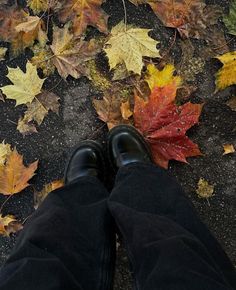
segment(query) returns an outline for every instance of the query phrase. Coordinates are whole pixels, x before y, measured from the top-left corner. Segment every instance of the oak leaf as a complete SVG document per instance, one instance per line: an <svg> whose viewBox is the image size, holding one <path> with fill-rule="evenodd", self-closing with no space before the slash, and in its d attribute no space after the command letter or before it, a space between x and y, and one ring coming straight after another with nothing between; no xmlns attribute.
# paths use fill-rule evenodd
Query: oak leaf
<svg viewBox="0 0 236 290"><path fill-rule="evenodd" d="M73 34L69 32L70 24L66 24L63 29L58 28L54 26L53 38L53 42L50 47L53 53L53 57L52 60L60 75L65 79L70 75L75 78L78 78L82 76L89 76L89 70L87 66L86 67L86 62L94 58L100 50L94 39L88 41L84 41L83 38L74 38Z"/></svg>
<svg viewBox="0 0 236 290"><path fill-rule="evenodd" d="M148 33L152 30L148 29L143 29L134 27L131 25L126 26L123 21L119 23L119 24L112 28L110 37L106 43L104 49L106 53L109 60L110 69L114 68L118 65L124 63L128 71L131 71L135 73L140 75L143 67L143 63L142 58L144 56L155 58L160 57L159 50L155 47L159 42L155 40L148 36Z"/></svg>
<svg viewBox="0 0 236 290"><path fill-rule="evenodd" d="M50 110L58 114L59 112L59 106L60 106L59 102L58 102L60 98L56 95L54 93L45 91L36 96L32 103L27 104L28 109L27 110L24 115L24 117L19 119L17 128L24 136L32 133L36 133L38 131L37 130L34 124L31 122L35 121L39 126L47 115L49 111Z"/></svg>
<svg viewBox="0 0 236 290"><path fill-rule="evenodd" d="M193 104L189 102L181 106L178 106L174 103L177 89L175 82L160 88L156 87L153 89L147 101L141 98L137 94L135 97L134 118L135 126L143 135L150 146L155 161L160 167L168 168L168 162L172 159L183 162L187 162L186 157L201 155L198 145L192 142L185 134L187 130L197 123L203 106L199 104Z"/></svg>
<svg viewBox="0 0 236 290"><path fill-rule="evenodd" d="M11 153L11 148L10 144L6 144L4 140L1 144L0 142L0 166L4 164L8 155Z"/></svg>
<svg viewBox="0 0 236 290"><path fill-rule="evenodd" d="M34 207L36 210L39 206L48 195L51 192L64 186L64 181L62 180L56 180L48 184L44 185L43 189L39 192L37 190L34 194Z"/></svg>
<svg viewBox="0 0 236 290"><path fill-rule="evenodd" d="M216 77L216 84L217 90L222 90L231 85L236 84L236 51L232 51L234 52L229 52L220 56L216 57L218 59L223 63L223 67L217 72Z"/></svg>
<svg viewBox="0 0 236 290"><path fill-rule="evenodd" d="M218 18L222 15L222 10L219 6L215 5L206 5L203 0L151 0L131 0L129 1L136 5L143 4L149 4L155 13L163 23L165 26L177 29L182 37L190 37L199 39L200 38L205 38L207 34L206 28L217 23Z"/></svg>
<svg viewBox="0 0 236 290"><path fill-rule="evenodd" d="M6 95L6 98L16 100L16 106L22 104L31 103L37 94L38 95L41 91L41 89L45 79L40 79L38 76L37 72L37 68L34 66L29 62L27 62L26 66L26 70L25 74L20 68L8 68L8 72L7 76L9 79L13 84L14 85L8 85L1 88L2 92Z"/></svg>
<svg viewBox="0 0 236 290"><path fill-rule="evenodd" d="M29 185L28 181L36 174L34 173L36 170L38 165L38 161L36 161L32 163L27 167L24 166L23 161L23 156L18 153L16 149L14 149L7 157L5 163L5 164L0 166L0 193L4 194L5 195L12 195L17 193L29 186Z"/></svg>
<svg viewBox="0 0 236 290"><path fill-rule="evenodd" d="M224 144L223 147L224 151L223 155L225 155L230 154L235 152L235 149L233 144Z"/></svg>
<svg viewBox="0 0 236 290"><path fill-rule="evenodd" d="M229 33L233 35L236 35L236 1L234 0L231 3L229 13L227 16L224 16L223 20L227 28Z"/></svg>
<svg viewBox="0 0 236 290"><path fill-rule="evenodd" d="M69 22L67 21L72 21L73 27L73 34L76 36L81 36L85 32L88 25L92 26L96 28L101 32L106 33L108 32L107 28L108 16L101 8L101 6L104 1L102 0L66 0L63 4L61 9L60 9L58 14L59 16L59 20L64 23Z"/></svg>
<svg viewBox="0 0 236 290"><path fill-rule="evenodd" d="M23 228L22 224L18 222L14 216L12 215L7 215L3 217L1 213L0 215L0 235L6 236L10 236L10 234L15 233Z"/></svg>

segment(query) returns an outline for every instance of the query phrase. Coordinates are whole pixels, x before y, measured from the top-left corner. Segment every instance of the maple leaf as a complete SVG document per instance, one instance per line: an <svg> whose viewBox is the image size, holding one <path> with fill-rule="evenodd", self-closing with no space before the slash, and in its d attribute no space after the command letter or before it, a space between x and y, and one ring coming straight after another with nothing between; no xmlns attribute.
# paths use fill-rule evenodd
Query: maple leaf
<svg viewBox="0 0 236 290"><path fill-rule="evenodd" d="M75 36L81 36L85 32L88 25L95 27L101 32L106 33L108 32L107 28L108 16L101 8L101 4L105 1L101 0L82 0L84 1L76 0L66 0L62 5L62 9L60 9L59 13L59 20L64 23L65 23L71 20L73 24L73 32Z"/></svg>
<svg viewBox="0 0 236 290"><path fill-rule="evenodd" d="M59 9L61 3L57 0L27 0L27 4L30 9L35 13L33 14L39 14L41 12L45 12L50 9L55 9L55 8Z"/></svg>
<svg viewBox="0 0 236 290"><path fill-rule="evenodd" d="M181 106L176 106L174 102L177 88L174 82L161 88L157 87L153 89L149 97L148 102L136 95L135 100L134 115L135 127L142 133L146 140L150 145L155 162L161 167L168 168L168 162L172 159L179 161L186 162L186 157L201 155L198 145L193 143L185 134L188 129L198 122L199 116L203 105L197 104L193 104L189 102Z"/></svg>
<svg viewBox="0 0 236 290"><path fill-rule="evenodd" d="M126 26L123 21L111 29L111 35L109 39L106 43L104 49L106 53L109 60L110 69L114 68L119 64L124 63L128 71L131 71L135 73L140 75L143 66L142 57L145 56L155 58L160 56L159 52L156 47L159 42L155 40L148 36L148 34L152 29L146 29L136 28L131 25Z"/></svg>
<svg viewBox="0 0 236 290"><path fill-rule="evenodd" d="M2 47L0 47L0 61L3 60L4 60L7 49L8 48Z"/></svg>
<svg viewBox="0 0 236 290"><path fill-rule="evenodd" d="M14 56L17 56L19 53L23 52L26 47L31 47L37 39L41 45L45 45L47 38L45 31L44 32L45 26L43 20L36 16L30 16L23 10L14 6L6 9L0 9L0 39L7 42L11 42L11 50Z"/></svg>
<svg viewBox="0 0 236 290"><path fill-rule="evenodd" d="M8 155L11 153L11 148L10 144L5 144L5 142L4 140L1 144L0 142L0 166L4 164Z"/></svg>
<svg viewBox="0 0 236 290"><path fill-rule="evenodd" d="M116 126L116 125L123 124L130 124L131 122L128 117L131 117L132 113L130 110L129 101L126 100L125 105L121 104L123 103L121 90L119 91L118 87L113 87L105 92L102 100L98 100L94 99L93 104L98 115L101 120L107 124L109 130ZM124 106L126 106L125 110Z"/></svg>
<svg viewBox="0 0 236 290"><path fill-rule="evenodd" d="M149 0L128 0L136 5L143 4L149 4L155 13L163 23L165 26L177 29L182 37L203 38L205 37L207 32L204 30L208 27L217 23L218 18L221 16L222 12L219 6L215 5L207 5L201 0Z"/></svg>
<svg viewBox="0 0 236 290"><path fill-rule="evenodd" d="M85 41L81 38L74 38L73 34L69 30L70 25L69 23L62 29L54 27L53 38L53 42L50 47L52 51L54 56L52 60L57 69L59 74L65 79L70 75L75 78L78 78L83 75L85 76L89 76L89 70L86 65L86 62L95 57L100 50L94 39L89 41Z"/></svg>
<svg viewBox="0 0 236 290"><path fill-rule="evenodd" d="M236 2L235 0L231 2L229 13L227 16L224 16L223 20L227 28L229 33L233 35L236 35Z"/></svg>
<svg viewBox="0 0 236 290"><path fill-rule="evenodd" d="M23 228L22 224L18 222L14 216L12 215L7 215L3 217L1 213L0 215L0 235L6 236L10 236L10 234L15 233Z"/></svg>
<svg viewBox="0 0 236 290"><path fill-rule="evenodd" d="M36 96L32 103L27 104L28 109L27 110L24 115L24 117L19 119L17 128L24 136L32 133L36 133L38 131L37 130L34 124L32 124L33 121L37 123L40 126L44 119L47 115L49 111L50 110L58 114L60 105L58 101L59 101L60 98L58 96L51 92L46 92L46 91Z"/></svg>
<svg viewBox="0 0 236 290"><path fill-rule="evenodd" d="M12 99L16 100L16 106L22 104L31 103L36 95L40 93L41 91L42 86L45 80L46 79L40 79L38 76L37 72L37 68L34 66L29 62L27 62L26 66L26 70L25 74L20 68L8 68L8 72L7 76L9 79L13 84L14 85L8 85L1 88L2 92L5 94L8 99Z"/></svg>
<svg viewBox="0 0 236 290"><path fill-rule="evenodd" d="M43 48L38 45L34 45L34 46L32 49L34 55L30 60L31 63L38 68L42 70L44 76L48 76L55 72L55 67L53 63L53 54L49 46L47 45Z"/></svg>
<svg viewBox="0 0 236 290"><path fill-rule="evenodd" d="M229 52L220 56L216 57L218 59L223 63L223 67L217 72L216 77L216 84L217 90L222 90L231 85L236 84L236 51L232 51L234 52Z"/></svg>
<svg viewBox="0 0 236 290"><path fill-rule="evenodd" d="M231 144L227 144L223 145L224 152L223 155L225 155L230 154L235 152L235 149L233 145Z"/></svg>
<svg viewBox="0 0 236 290"><path fill-rule="evenodd" d="M36 210L39 206L48 195L51 192L55 190L64 186L64 181L62 180L56 180L48 184L44 185L43 190L39 192L35 192L34 195L34 207Z"/></svg>
<svg viewBox="0 0 236 290"><path fill-rule="evenodd" d="M171 64L167 64L162 70L158 70L153 64L149 64L147 67L147 71L145 77L145 79L149 86L150 90L153 90L155 86L156 87L163 87L167 85L171 84L174 82L178 88L181 85L182 81L180 77L181 76L173 76L173 75L175 71L175 67Z"/></svg>
<svg viewBox="0 0 236 290"><path fill-rule="evenodd" d="M17 193L21 191L26 188L29 184L28 181L36 174L34 173L36 170L38 165L38 161L36 161L32 163L27 167L24 166L23 161L23 156L18 153L16 149L14 149L7 157L5 163L5 164L0 166L0 193L4 194L5 195L12 195Z"/></svg>

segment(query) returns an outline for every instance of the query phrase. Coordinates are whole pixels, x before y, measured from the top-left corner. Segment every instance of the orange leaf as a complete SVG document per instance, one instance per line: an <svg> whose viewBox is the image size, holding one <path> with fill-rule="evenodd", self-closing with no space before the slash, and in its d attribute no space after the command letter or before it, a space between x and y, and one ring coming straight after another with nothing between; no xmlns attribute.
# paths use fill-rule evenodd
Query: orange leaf
<svg viewBox="0 0 236 290"><path fill-rule="evenodd" d="M14 216L10 215L7 215L3 217L0 213L0 235L7 236L8 236L12 233L14 233L22 229L23 228L22 224L17 221Z"/></svg>
<svg viewBox="0 0 236 290"><path fill-rule="evenodd" d="M5 195L12 195L17 193L21 191L26 188L29 184L28 181L36 174L34 173L36 170L38 165L38 161L36 161L31 164L27 167L24 166L23 161L23 156L19 154L18 153L16 149L14 149L7 157L6 161L4 165L0 166L0 193L4 194Z"/></svg>
<svg viewBox="0 0 236 290"><path fill-rule="evenodd" d="M186 157L201 155L198 145L193 143L185 134L187 130L197 123L201 112L202 106L201 104L197 104L187 103L182 106L177 106L174 102L176 95L176 85L174 81L173 83L161 88L155 86L147 102L138 96L135 97L135 104L134 113L135 127L141 131L151 148L155 162L159 165L165 168L168 168L168 162L172 159L187 163Z"/></svg>
<svg viewBox="0 0 236 290"><path fill-rule="evenodd" d="M73 24L73 31L75 36L79 36L83 34L86 30L87 26L90 25L95 27L101 32L106 33L108 32L107 27L108 15L102 10L100 6L105 1L101 0L82 0L84 1L76 0L67 0L59 12L59 18L61 22L65 23L71 20Z"/></svg>

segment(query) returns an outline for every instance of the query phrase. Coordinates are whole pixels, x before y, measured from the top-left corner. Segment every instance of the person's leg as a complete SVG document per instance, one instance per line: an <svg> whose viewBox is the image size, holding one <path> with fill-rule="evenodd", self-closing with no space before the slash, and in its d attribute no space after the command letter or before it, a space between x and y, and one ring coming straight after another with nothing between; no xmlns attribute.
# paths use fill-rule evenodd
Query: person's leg
<svg viewBox="0 0 236 290"><path fill-rule="evenodd" d="M0 272L0 289L47 290L62 290L71 289L96 290L112 289L112 284L115 249L115 242L114 227L112 219L107 207L107 198L109 194L103 185L94 174L98 171L94 166L90 166L94 161L89 152L90 157L86 156L84 161L81 161L81 156L74 156L76 162L69 166L74 170L66 173L66 182L73 181L72 183L63 188L50 193L43 203L27 222L17 242L15 249ZM73 180L76 171L83 172L82 176L76 176L76 180ZM84 164L83 170L78 168L78 164ZM87 170L88 164L92 169ZM83 158L87 153L83 153Z"/></svg>
<svg viewBox="0 0 236 290"><path fill-rule="evenodd" d="M143 158L147 153L145 148L133 150L129 149L136 146L133 141L132 147L126 145L130 142L129 134L135 139L140 148L142 146L135 134L126 129L126 136L117 137L119 130L113 131L109 142L111 159L113 158L113 164L120 168L116 180L115 186L108 201L109 208L119 228L126 246L135 280L135 289L141 290L172 289L230 289L236 287L234 269L230 261L216 240L199 218L190 201L186 198L182 189L178 183L168 175L166 171L155 166ZM132 163L132 161L138 161L138 154L142 162Z"/></svg>

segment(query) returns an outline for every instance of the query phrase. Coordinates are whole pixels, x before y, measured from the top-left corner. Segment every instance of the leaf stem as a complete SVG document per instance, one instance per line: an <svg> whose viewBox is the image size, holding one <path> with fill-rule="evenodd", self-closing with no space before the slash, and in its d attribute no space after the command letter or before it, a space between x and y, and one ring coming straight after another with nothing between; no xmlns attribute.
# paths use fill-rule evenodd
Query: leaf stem
<svg viewBox="0 0 236 290"><path fill-rule="evenodd" d="M124 17L125 31L127 30L127 11L125 1L126 0L122 0L124 11Z"/></svg>
<svg viewBox="0 0 236 290"><path fill-rule="evenodd" d="M12 195L8 196L8 197L3 203L0 208L0 213L2 213L2 210L4 206L9 200L13 195Z"/></svg>

